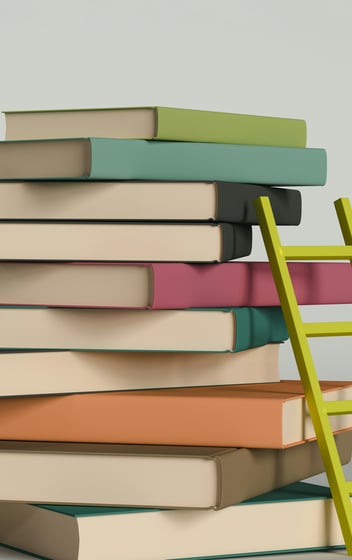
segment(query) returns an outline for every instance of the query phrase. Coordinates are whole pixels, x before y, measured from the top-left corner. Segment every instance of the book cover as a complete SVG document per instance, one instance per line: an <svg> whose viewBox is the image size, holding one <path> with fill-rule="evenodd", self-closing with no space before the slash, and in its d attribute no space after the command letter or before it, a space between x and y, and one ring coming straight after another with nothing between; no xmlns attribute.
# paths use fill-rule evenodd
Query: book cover
<svg viewBox="0 0 352 560"><path fill-rule="evenodd" d="M167 389L102 393L92 393L55 396L13 397L2 399L0 411L0 439L7 440L119 443L165 445L237 447L282 449L315 438L315 434L307 408L301 382L297 380L282 380L278 383ZM320 381L321 388L326 400L349 400L352 396L352 381ZM331 428L335 432L352 428L352 415L330 417Z"/></svg>
<svg viewBox="0 0 352 560"><path fill-rule="evenodd" d="M242 114L156 106L149 107L87 109L27 111L5 111L7 140L23 139L92 136L131 138L145 138L160 140L246 144L300 147L306 147L306 122L300 119Z"/></svg>
<svg viewBox="0 0 352 560"><path fill-rule="evenodd" d="M0 223L0 236L8 241L0 246L0 259L20 260L91 261L153 261L200 262L225 261L249 255L252 247L252 235L251 226L245 224L213 223L166 223L150 222L146 223L118 222L91 223L85 222L65 223L61 222L17 223Z"/></svg>
<svg viewBox="0 0 352 560"><path fill-rule="evenodd" d="M217 264L164 263L50 262L0 262L0 305L29 305L50 306L172 309L212 307L253 306L279 306L280 304L269 262L237 261ZM352 304L352 268L348 263L328 262L289 262L288 266L299 305L330 304Z"/></svg>
<svg viewBox="0 0 352 560"><path fill-rule="evenodd" d="M269 196L277 225L299 225L302 212L301 194L299 190L241 183L215 182L115 181L25 181L23 182L2 182L0 190L0 220L104 220L141 221L211 221L235 223L258 224L255 208L253 202L258 196Z"/></svg>
<svg viewBox="0 0 352 560"><path fill-rule="evenodd" d="M0 396L9 396L114 391L175 387L185 387L215 385L227 385L243 383L270 383L279 381L279 343L272 343L232 353L174 352L73 352L68 351L0 352L0 371L5 372L0 377Z"/></svg>
<svg viewBox="0 0 352 560"><path fill-rule="evenodd" d="M285 321L280 307L243 307L216 309L217 308L184 310L145 310L42 308L0 307L0 349L65 350L135 351L228 352L237 352L272 342L282 342L288 338Z"/></svg>
<svg viewBox="0 0 352 560"><path fill-rule="evenodd" d="M217 511L137 509L125 508L33 505L17 503L0 503L0 538L6 544L56 560L92 560L98 557L103 560L111 559L111 549L116 556L129 560L163 560L167 558L223 558L258 553L310 550L327 550L334 547L343 547L343 541L329 489L322 486L299 482L234 506Z"/></svg>
<svg viewBox="0 0 352 560"><path fill-rule="evenodd" d="M317 442L311 441L285 449L262 449L180 446L65 443L46 442L2 441L0 445L0 458L3 483L0 490L0 501L110 506L197 509L222 509L277 488L322 472L324 468ZM351 457L352 431L346 431L334 436L342 464L348 463Z"/></svg>
<svg viewBox="0 0 352 560"><path fill-rule="evenodd" d="M290 185L313 186L326 184L326 153L324 149L316 148L297 148L228 144L182 142L156 142L141 140L101 138L69 138L56 140L4 141L0 143L0 180L72 179L79 180L126 180L179 181L224 181L285 186Z"/></svg>

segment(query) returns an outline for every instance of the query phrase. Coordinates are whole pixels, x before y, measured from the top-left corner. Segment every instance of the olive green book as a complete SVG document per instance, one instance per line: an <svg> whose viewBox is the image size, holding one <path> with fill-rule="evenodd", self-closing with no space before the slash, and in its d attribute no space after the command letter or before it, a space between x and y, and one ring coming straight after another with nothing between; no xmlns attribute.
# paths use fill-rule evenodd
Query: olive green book
<svg viewBox="0 0 352 560"><path fill-rule="evenodd" d="M54 110L5 112L7 140L92 136L118 138L137 138L161 140L247 144L300 147L306 147L306 122L301 119L254 115L156 106L148 107Z"/></svg>

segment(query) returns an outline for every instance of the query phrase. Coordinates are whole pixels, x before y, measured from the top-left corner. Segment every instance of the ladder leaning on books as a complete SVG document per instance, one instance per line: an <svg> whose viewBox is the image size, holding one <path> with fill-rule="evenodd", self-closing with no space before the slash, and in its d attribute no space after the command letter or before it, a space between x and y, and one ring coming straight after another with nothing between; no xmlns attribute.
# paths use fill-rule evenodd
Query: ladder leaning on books
<svg viewBox="0 0 352 560"><path fill-rule="evenodd" d="M327 476L348 555L352 555L352 481L346 481L329 420L329 415L352 414L352 400L325 402L323 397L307 337L336 336L352 335L352 322L303 323L287 264L288 260L350 260L352 265L352 209L348 198L341 198L335 201L335 207L346 246L282 246L269 199L268 197L260 197L254 202L262 235L285 319L298 369L302 382L308 406Z"/></svg>

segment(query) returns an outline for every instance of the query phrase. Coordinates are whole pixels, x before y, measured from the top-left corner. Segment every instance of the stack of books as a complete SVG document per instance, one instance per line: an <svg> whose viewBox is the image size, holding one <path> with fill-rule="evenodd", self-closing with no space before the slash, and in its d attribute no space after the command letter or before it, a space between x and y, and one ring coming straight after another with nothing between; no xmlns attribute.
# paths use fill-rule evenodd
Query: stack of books
<svg viewBox="0 0 352 560"><path fill-rule="evenodd" d="M56 560L206 558L237 556L283 550L320 549L344 545L328 489L300 481L324 470L299 380L280 380L278 362L280 345L289 338L268 262L240 261L252 251L252 229L257 223L253 202L258 196L269 196L278 225L297 226L301 218L301 194L291 186L323 186L326 179L326 151L306 147L306 126L303 120L162 108L133 108L65 111L6 113L6 141L0 143L0 268L0 396L0 464L4 483L0 491L0 543ZM291 263L290 268L299 304L352 303L351 267L342 263ZM338 416L331 419L342 463L351 459L352 418ZM321 383L326 399L352 398L352 383L334 380ZM301 526L292 529L298 516Z"/></svg>

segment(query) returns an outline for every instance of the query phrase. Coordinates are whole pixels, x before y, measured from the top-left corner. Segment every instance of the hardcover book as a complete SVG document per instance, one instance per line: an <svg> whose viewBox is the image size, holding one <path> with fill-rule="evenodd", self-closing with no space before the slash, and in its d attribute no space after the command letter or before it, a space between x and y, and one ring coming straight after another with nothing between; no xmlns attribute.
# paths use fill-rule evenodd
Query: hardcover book
<svg viewBox="0 0 352 560"><path fill-rule="evenodd" d="M257 306L279 306L280 304L269 262L237 261L217 264L158 263L50 262L0 262L0 305L39 305L46 306L174 309L208 307ZM349 263L325 262L289 262L288 266L299 305L352 303L352 268Z"/></svg>
<svg viewBox="0 0 352 560"><path fill-rule="evenodd" d="M7 240L0 248L0 259L22 260L27 259L31 260L96 261L196 261L200 262L225 261L249 255L252 247L252 235L251 226L243 224L213 223L192 224L186 223L159 223L155 222L143 223L52 223L0 223L0 237Z"/></svg>
<svg viewBox="0 0 352 560"><path fill-rule="evenodd" d="M277 225L298 225L302 216L301 191L260 185L220 182L198 182L102 181L98 182L90 181L34 181L32 182L1 182L0 187L0 220L82 220L163 221L211 221L237 223L258 224L257 218L253 201L260 196L268 196L270 200Z"/></svg>
<svg viewBox="0 0 352 560"><path fill-rule="evenodd" d="M213 223L160 223L156 222L142 223L54 223L0 223L0 237L7 240L0 248L0 259L83 261L185 261L209 262L225 261L249 255L252 247L252 235L251 226L243 224Z"/></svg>
<svg viewBox="0 0 352 560"><path fill-rule="evenodd" d="M218 181L276 185L299 185L303 186L324 185L326 181L326 153L324 149L314 148L298 148L227 144L180 142L159 142L92 137L84 138L49 140L6 141L0 142L0 180L49 180L53 179L72 180L135 180L168 181Z"/></svg>
<svg viewBox="0 0 352 560"><path fill-rule="evenodd" d="M156 106L157 107L146 107L88 109L29 111L5 111L6 125L6 140L22 139L97 136L117 138L136 138L198 142L211 142L301 147L306 147L306 122L300 119L252 115Z"/></svg>
<svg viewBox="0 0 352 560"><path fill-rule="evenodd" d="M289 337L280 307L242 307L218 309L166 310L140 310L35 308L0 307L0 350L18 349L49 350L152 351L211 352L236 352L273 342L282 342Z"/></svg>
<svg viewBox="0 0 352 560"><path fill-rule="evenodd" d="M233 353L173 352L73 352L66 351L38 352L0 352L0 369L3 373L0 377L0 396L9 396L114 391L174 387L185 387L215 385L227 385L245 383L270 383L279 381L279 343L273 343Z"/></svg>
<svg viewBox="0 0 352 560"><path fill-rule="evenodd" d="M202 559L234 557L248 554L306 550L326 550L333 547L343 547L343 540L329 488L302 482L298 482L220 511L174 510L140 509L57 505L40 505L16 503L0 503L0 538L6 544L56 560L109 560L117 557L126 560L163 560L167 558Z"/></svg>
<svg viewBox="0 0 352 560"><path fill-rule="evenodd" d="M134 445L4 441L0 445L0 458L3 483L0 490L0 501L111 506L208 509L221 509L254 497L260 494L320 473L324 470L317 442L311 441L285 449L265 449ZM346 431L334 436L342 464L348 463L351 457L352 431Z"/></svg>
<svg viewBox="0 0 352 560"><path fill-rule="evenodd" d="M297 380L283 380L277 383L166 389L138 391L91 393L54 396L12 397L2 399L0 411L0 439L7 440L119 443L163 445L237 447L283 449L315 438L315 434L307 407L301 382ZM320 381L325 400L350 400L352 396L352 381ZM352 429L352 415L329 417L333 432Z"/></svg>

